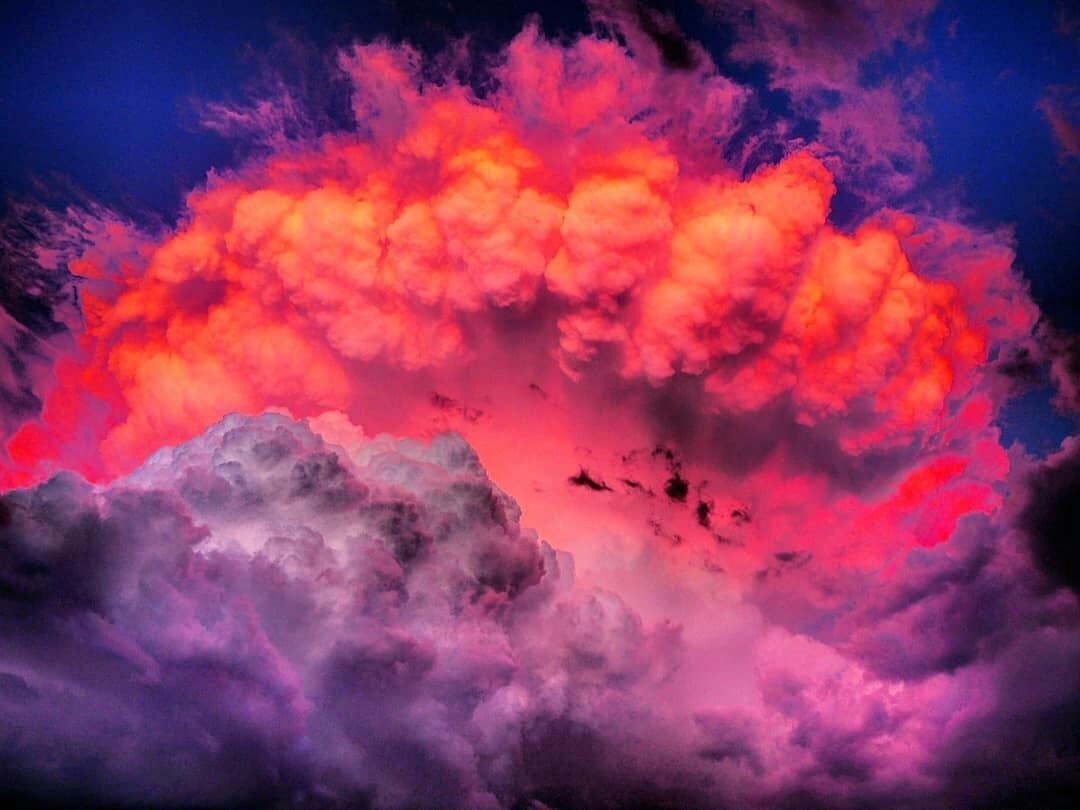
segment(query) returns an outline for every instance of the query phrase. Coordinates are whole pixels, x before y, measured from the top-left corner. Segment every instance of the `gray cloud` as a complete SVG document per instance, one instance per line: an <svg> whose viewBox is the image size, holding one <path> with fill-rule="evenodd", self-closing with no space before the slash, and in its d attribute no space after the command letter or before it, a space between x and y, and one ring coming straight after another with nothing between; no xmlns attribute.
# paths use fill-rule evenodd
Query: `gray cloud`
<svg viewBox="0 0 1080 810"><path fill-rule="evenodd" d="M612 593L573 590L569 562L520 526L518 506L490 483L472 450L458 436L441 436L430 445L384 440L366 442L362 464L281 416L230 418L187 446L159 452L136 475L100 490L67 473L37 487L5 494L0 546L0 724L5 729L0 768L9 790L40 800L219 805L239 802L392 806L508 806L551 774L528 764L529 754L572 745L557 730L571 726L600 739L604 715L630 711L634 685L654 678L678 657L678 631L649 628Z"/></svg>
<svg viewBox="0 0 1080 810"><path fill-rule="evenodd" d="M452 433L425 443L381 437L338 447L282 415L231 416L188 444L161 450L133 475L100 488L66 472L35 488L7 492L0 503L0 775L8 797L54 804L413 807L844 807L967 806L1037 780L1066 789L1079 750L1064 718L1076 715L1077 609L1070 591L1049 589L1025 556L1020 534L970 518L947 544L909 552L901 569L879 581L828 581L814 556L782 553L748 597L773 624L737 616L705 618L754 637L738 655L754 660L754 698L734 704L688 690L743 665L666 620L648 621L618 594L575 580L573 560L521 526L517 504L492 484L471 447ZM798 596L816 588L834 589L832 602ZM995 777L984 790L964 780L972 772Z"/></svg>

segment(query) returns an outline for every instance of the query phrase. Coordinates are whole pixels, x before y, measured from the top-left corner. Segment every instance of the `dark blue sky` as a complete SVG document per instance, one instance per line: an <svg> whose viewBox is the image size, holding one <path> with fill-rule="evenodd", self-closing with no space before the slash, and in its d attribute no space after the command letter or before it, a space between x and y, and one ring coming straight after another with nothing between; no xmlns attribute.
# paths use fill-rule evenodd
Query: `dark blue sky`
<svg viewBox="0 0 1080 810"><path fill-rule="evenodd" d="M933 127L928 136L938 182L959 186L965 202L985 221L1015 225L1020 264L1031 281L1034 295L1046 313L1075 330L1080 324L1080 187L1077 160L1063 164L1045 118L1035 107L1052 86L1078 82L1080 44L1055 31L1061 4L977 3L948 1L941 6L929 30L932 78L927 99ZM958 20L955 38L949 37L949 25Z"/></svg>
<svg viewBox="0 0 1080 810"><path fill-rule="evenodd" d="M0 192L4 197L40 195L39 180L54 192L70 186L132 216L174 217L184 193L199 183L211 167L225 168L240 157L237 145L196 127L196 101L241 96L271 49L285 35L296 35L316 50L384 33L435 50L449 38L470 33L481 47L493 47L518 31L525 17L540 8L548 33L582 31L588 23L584 6L576 3L464 2L457 0L312 4L295 2L143 2L8 2L0 13L0 121ZM1030 280L1034 297L1056 325L1080 332L1080 160L1063 158L1038 103L1056 88L1080 81L1080 40L1061 31L1066 7L1060 3L1020 3L944 0L930 21L926 46L915 53L900 53L887 67L900 71L921 67L931 75L924 102L933 177L918 193L939 203L963 204L977 222L1015 227L1019 265ZM762 85L765 71L731 65L724 57L728 34L695 3L681 1L665 5L689 37L705 43L719 64L742 80ZM1026 396L1006 416L1006 429L1035 447L1051 443L1070 427L1068 421L1050 414L1046 390ZM785 105L783 94L771 94L766 104Z"/></svg>

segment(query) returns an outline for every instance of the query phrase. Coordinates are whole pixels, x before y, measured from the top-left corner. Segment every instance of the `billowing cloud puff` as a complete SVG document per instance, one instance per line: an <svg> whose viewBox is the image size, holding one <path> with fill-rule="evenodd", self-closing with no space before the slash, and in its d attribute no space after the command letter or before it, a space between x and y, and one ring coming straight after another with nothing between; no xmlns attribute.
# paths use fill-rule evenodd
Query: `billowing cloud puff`
<svg viewBox="0 0 1080 810"><path fill-rule="evenodd" d="M252 421L229 418L196 442L155 455L135 476L99 491L66 473L35 489L7 494L3 503L3 767L7 784L43 798L223 804L260 797L343 803L373 799L380 805L497 806L493 793L514 789L515 740L534 712L572 715L574 701L609 690L608 678L626 685L651 676L650 644L675 644L672 631L654 637L612 594L551 601L573 581L554 551L519 526L517 506L491 485L469 446L450 435L429 445L378 440L360 444L356 461L281 416ZM564 675L537 695L521 668L526 658ZM562 637L541 627L550 610L566 620Z"/></svg>
<svg viewBox="0 0 1080 810"><path fill-rule="evenodd" d="M904 569L882 583L847 584L848 593L869 592L855 612L811 610L833 627L808 633L786 628L763 593L740 596L714 577L669 579L655 569L647 581L678 594L681 621L649 620L613 591L575 580L573 560L521 526L518 505L491 484L473 449L453 433L423 442L351 436L346 449L279 415L228 418L191 443L159 451L133 475L99 489L68 473L3 497L0 532L0 711L5 735L0 767L8 794L48 801L224 805L512 807L533 800L549 806L628 806L647 799L689 806L773 806L782 801L893 805L960 789L979 796L949 769L988 767L1002 752L971 749L974 734L987 725L1021 748L1003 761L1020 772L1058 774L1070 765L1031 747L1055 710L1077 711L1060 682L1080 655L1075 600L1022 594L1040 581L1001 549L989 524L971 523L949 545L911 554ZM1033 648L1056 647L1022 705L1001 682L1022 677ZM761 588L780 587L814 567L780 554L775 572L757 578ZM1022 718L1020 731L1000 726L1001 717Z"/></svg>
<svg viewBox="0 0 1080 810"><path fill-rule="evenodd" d="M180 225L159 239L128 234L142 262L119 272L115 255L91 251L70 265L74 273L98 280L83 287L86 349L62 380L59 411L92 410L85 393L111 404L94 428L77 419L85 439L68 435L57 453L87 473L110 472L127 471L162 444L190 437L229 412L284 407L301 416L342 409L370 429L416 430L410 404L386 422L363 405L369 389L393 376L403 385L452 385L469 368L531 367L541 382L612 378L661 390L685 380L701 385L699 410L753 420L764 410L811 429L849 454L921 442L956 416L959 401L978 385L982 363L1030 332L1037 314L1012 270L1008 235L976 232L958 223L885 212L844 233L828 222L834 175L811 151L798 151L743 178L722 156L722 142L737 124L747 91L720 76L703 53L690 70L667 71L644 43L632 54L615 40L583 36L568 46L548 42L531 26L509 44L490 73L494 87L483 97L449 77L430 79L414 50L382 43L353 46L339 60L352 85L356 130L289 144L191 193ZM11 484L41 475L56 442L31 425L11 442ZM570 392L578 407L595 406L580 390Z"/></svg>
<svg viewBox="0 0 1080 810"><path fill-rule="evenodd" d="M945 217L883 208L844 228L831 215L838 188L853 184L866 200L893 199L909 190L925 162L899 87L862 85L860 67L898 42L915 45L928 9L849 11L775 2L734 18L742 44L731 57L768 64L772 80L819 129L815 140L788 138L767 162L745 138L756 101L661 15L638 4L596 4L597 35L551 42L530 24L466 84L448 56L434 66L405 44L359 43L336 54L336 80L350 92L352 127L309 127L298 97L207 107L208 126L259 140L250 160L189 193L177 224L150 234L98 210L46 235L0 317L0 384L6 453L0 476L0 780L11 795L53 802L382 807L968 807L988 800L1049 802L1032 784L1075 787L1078 641L1075 564L1060 542L1072 529L1075 447L1040 462L1002 446L997 420L1017 378L1047 360L1063 409L1077 398L1068 338L1032 335L1039 315L1013 265L1012 236Z"/></svg>

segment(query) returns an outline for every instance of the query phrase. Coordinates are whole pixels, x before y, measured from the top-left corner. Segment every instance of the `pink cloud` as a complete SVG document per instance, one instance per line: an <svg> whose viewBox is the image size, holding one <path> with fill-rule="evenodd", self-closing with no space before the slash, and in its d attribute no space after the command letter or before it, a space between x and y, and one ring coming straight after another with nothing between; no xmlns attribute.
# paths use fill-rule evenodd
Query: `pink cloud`
<svg viewBox="0 0 1080 810"><path fill-rule="evenodd" d="M1061 737L1047 718L1075 710L1075 691L1059 685L1076 660L1076 597L1040 572L1037 539L1058 514L1033 512L1025 498L1041 491L1068 505L1072 450L1043 465L1003 447L996 420L1011 390L998 369L1033 346L1038 312L1013 264L1012 236L945 217L883 209L844 231L829 218L838 183L883 172L878 156L922 166L904 87L861 87L859 64L901 42L915 44L929 7L826 12L784 2L736 18L744 39L736 58L767 61L775 80L821 122L822 143L798 144L749 175L723 157L750 99L692 44L676 67L661 48L671 20L619 4L593 14L623 35L550 42L530 25L497 56L486 96L424 66L414 49L381 42L350 46L336 60L350 88L356 129L315 136L288 134L287 107L215 107L214 127L263 131L263 153L191 192L176 227L151 234L100 213L67 263L78 279L82 327L59 359L38 420L24 421L7 443L3 497L0 584L26 609L4 644L0 712L26 729L36 696L48 696L48 728L28 730L12 757L34 785L50 781L47 763L76 751L102 754L105 770L61 785L117 802L116 785L135 784L162 802L230 802L270 786L336 802L491 807L566 799L588 805L677 795L685 806L896 805L981 798L963 777L1003 759L1015 775L1068 770L1038 746ZM148 768L142 754L155 739L188 774ZM1049 661L1026 703L1015 692L1036 653ZM1064 355L1050 365L1066 405L1075 387ZM19 641L39 626L52 664ZM236 769L217 769L213 751L236 745ZM20 328L0 320L0 340L17 341Z"/></svg>

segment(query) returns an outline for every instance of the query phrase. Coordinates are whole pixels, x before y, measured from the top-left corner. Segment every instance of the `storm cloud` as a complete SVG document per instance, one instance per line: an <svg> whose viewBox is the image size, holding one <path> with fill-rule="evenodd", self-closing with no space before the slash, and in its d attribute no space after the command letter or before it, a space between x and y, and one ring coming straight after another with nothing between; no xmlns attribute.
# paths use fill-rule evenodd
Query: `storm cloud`
<svg viewBox="0 0 1080 810"><path fill-rule="evenodd" d="M188 190L174 223L147 228L94 204L24 214L5 249L0 328L0 796L49 805L501 808L1065 806L1080 771L1080 639L1075 505L1080 468L1075 437L1041 459L1007 438L1002 426L1012 398L1035 390L1065 414L1077 408L1077 340L1044 320L1017 265L1012 231L979 223L957 207L904 203L930 175L920 73L877 75L874 67L920 48L933 5L706 2L707 18L734 38L725 65L766 72L763 87L737 81L670 16L645 3L593 2L588 33L554 37L534 18L482 59L466 40L435 54L380 37L306 55L318 69L259 84L252 97L202 104L201 126L242 143L244 159Z"/></svg>
<svg viewBox="0 0 1080 810"><path fill-rule="evenodd" d="M1077 751L1052 759L1033 746L1062 709L1075 713L1075 692L1068 689L1080 651L1075 601L1039 595L1037 573L995 546L992 526L975 521L946 545L911 554L901 574L826 632L792 633L759 592L723 612L723 600L689 581L678 587L706 602L680 619L716 621L748 639L738 664L686 637L677 618L650 622L615 592L575 579L573 560L521 526L518 505L491 483L472 448L453 433L430 441L354 438L346 450L282 415L228 418L191 443L158 452L135 474L98 488L66 472L34 488L6 493L0 537L2 767L8 794L40 800L135 804L510 807L537 800L552 806L634 806L648 800L681 806L772 805L810 790L829 803L915 803L931 788L957 790L955 770L1007 762L1018 771L1064 778ZM721 668L748 669L750 693L740 709L710 699L713 686L688 699L683 686ZM1007 756L972 743L985 729L1028 745ZM1006 684L1028 671L1036 648L1042 672L1020 705Z"/></svg>

